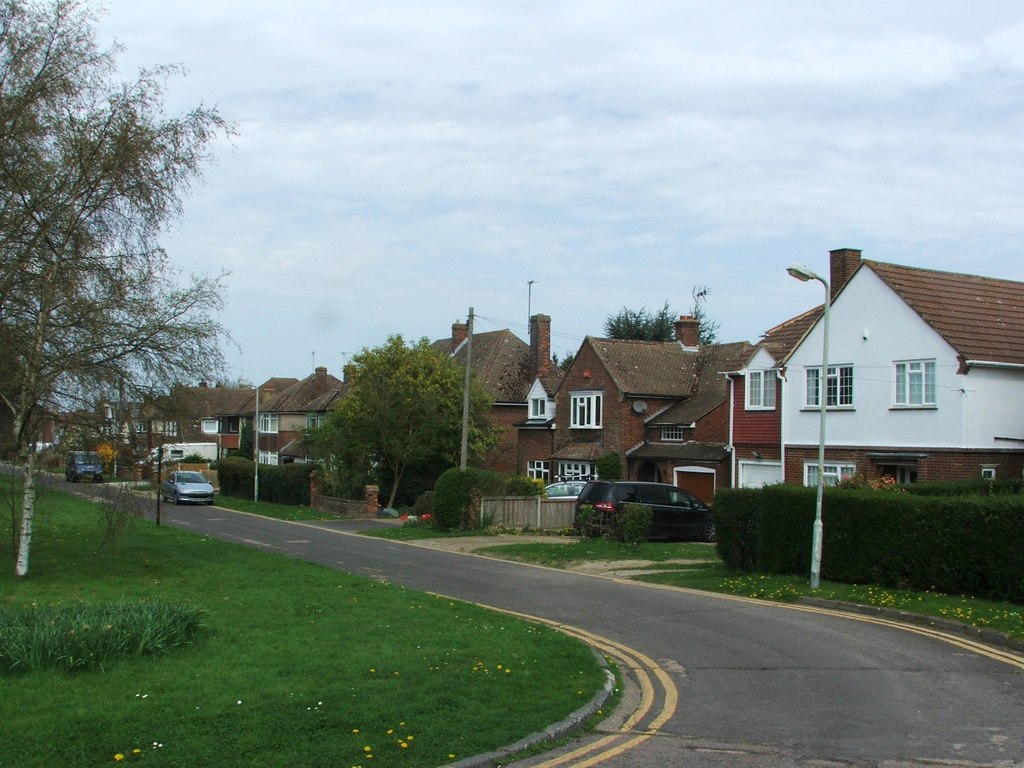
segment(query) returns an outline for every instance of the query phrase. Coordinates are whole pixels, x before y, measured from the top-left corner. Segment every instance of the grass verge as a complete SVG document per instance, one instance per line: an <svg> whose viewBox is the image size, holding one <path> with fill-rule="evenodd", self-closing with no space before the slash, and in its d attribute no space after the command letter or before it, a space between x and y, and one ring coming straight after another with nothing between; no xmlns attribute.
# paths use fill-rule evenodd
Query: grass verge
<svg viewBox="0 0 1024 768"><path fill-rule="evenodd" d="M755 574L729 570L720 560L713 545L698 543L675 543L645 542L633 545L602 539L579 539L571 542L541 543L506 543L475 550L481 554L558 568L569 568L585 562L604 561L647 561L649 573L634 574L632 578L646 582L782 602L793 602L804 596L861 604L958 621L972 627L993 630L1024 641L1024 606L966 596L886 588L875 585L853 585L822 580L819 590L811 590L807 578L789 575ZM395 536L399 533L382 532L384 536Z"/></svg>
<svg viewBox="0 0 1024 768"><path fill-rule="evenodd" d="M560 719L584 703L603 685L603 674L588 648L556 631L459 602L420 593L136 520L115 546L97 551L104 529L96 505L44 489L40 494L29 580L15 581L9 536L0 543L0 610L17 613L48 606L72 607L155 598L185 601L203 610L203 626L191 643L155 658L130 658L105 666L104 671L0 673L0 764L20 767L79 766L140 761L153 766L437 766L513 742Z"/></svg>

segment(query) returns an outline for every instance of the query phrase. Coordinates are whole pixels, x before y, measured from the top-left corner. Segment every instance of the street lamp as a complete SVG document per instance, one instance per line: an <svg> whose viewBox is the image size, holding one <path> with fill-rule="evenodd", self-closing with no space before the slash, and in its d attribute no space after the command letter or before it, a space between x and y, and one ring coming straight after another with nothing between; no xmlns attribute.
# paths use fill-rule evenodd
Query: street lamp
<svg viewBox="0 0 1024 768"><path fill-rule="evenodd" d="M786 269L789 275L803 282L818 280L824 287L825 297L823 317L823 341L821 374L818 385L818 393L820 413L815 521L813 525L810 584L811 589L816 590L820 587L820 570L823 532L822 509L824 478L824 455L827 405L828 355L830 302L830 288L827 280L804 266L794 264Z"/></svg>

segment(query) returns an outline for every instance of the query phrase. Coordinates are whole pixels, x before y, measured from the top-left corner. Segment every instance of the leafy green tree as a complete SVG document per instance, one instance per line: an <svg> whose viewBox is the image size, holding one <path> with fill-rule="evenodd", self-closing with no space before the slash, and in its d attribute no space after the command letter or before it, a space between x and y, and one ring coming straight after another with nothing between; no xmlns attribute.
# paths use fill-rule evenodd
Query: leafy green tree
<svg viewBox="0 0 1024 768"><path fill-rule="evenodd" d="M306 437L313 454L323 459L352 491L359 484L375 482L387 489L389 508L409 481L424 483L428 477L431 483L446 469L460 462L464 383L464 371L452 358L432 348L427 338L408 345L400 335L393 335L382 347L360 351L345 368L349 388L325 423ZM496 439L489 418L490 402L481 387L474 381L470 393L469 444L471 457L481 456ZM415 488L409 496L413 499L422 488Z"/></svg>
<svg viewBox="0 0 1024 768"><path fill-rule="evenodd" d="M667 299L662 308L656 312L652 312L642 306L638 311L624 307L620 312L607 318L604 328L606 338L622 340L671 341L675 338L675 323L679 315L671 309ZM705 286L695 286L693 293L693 305L690 314L698 320L698 341L702 346L716 343L719 324L708 317L703 305L711 290Z"/></svg>
<svg viewBox="0 0 1024 768"><path fill-rule="evenodd" d="M208 158L207 145L230 129L215 111L200 107L178 118L163 116L163 87L174 68L143 70L133 82L117 81L116 49L100 50L95 42L95 14L80 0L0 0L0 406L10 427L9 446L26 458L15 573L22 578L28 571L35 494L33 444L42 414L87 409L98 412L109 398L143 399L146 394L168 390L177 381L210 378L221 366L223 329L215 318L221 306L223 276L182 278L158 243L168 223L181 214L182 198Z"/></svg>
<svg viewBox="0 0 1024 768"><path fill-rule="evenodd" d="M604 331L607 338L622 340L669 341L674 339L674 323L678 316L670 308L667 299L661 310L655 313L650 312L645 307L635 310L624 307L620 312L608 318L605 323Z"/></svg>

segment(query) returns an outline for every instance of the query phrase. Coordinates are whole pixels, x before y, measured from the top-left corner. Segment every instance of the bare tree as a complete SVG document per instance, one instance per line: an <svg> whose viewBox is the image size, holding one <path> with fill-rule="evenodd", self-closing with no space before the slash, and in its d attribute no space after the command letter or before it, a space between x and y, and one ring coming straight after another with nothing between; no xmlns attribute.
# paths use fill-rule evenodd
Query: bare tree
<svg viewBox="0 0 1024 768"><path fill-rule="evenodd" d="M177 70L167 66L141 72L133 82L116 80L116 49L98 50L94 32L95 16L83 2L72 0L32 3L25 0L0 0L0 341L0 406L8 411L14 448L26 457L16 575L27 576L34 504L33 451L40 415L94 402L108 392L133 393L165 388L177 380L207 378L221 369L223 329L217 321L223 276L182 278L158 243L168 222L180 215L182 200L209 157L208 144L231 131L215 109L200 107L173 119L163 116L164 84Z"/></svg>

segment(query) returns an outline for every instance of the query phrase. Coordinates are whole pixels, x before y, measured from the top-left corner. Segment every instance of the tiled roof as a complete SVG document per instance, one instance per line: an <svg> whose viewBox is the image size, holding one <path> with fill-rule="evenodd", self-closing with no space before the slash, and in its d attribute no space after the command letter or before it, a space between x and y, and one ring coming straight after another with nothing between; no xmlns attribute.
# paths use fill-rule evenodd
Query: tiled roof
<svg viewBox="0 0 1024 768"><path fill-rule="evenodd" d="M864 260L863 266L871 269L925 321L951 345L963 359L1024 365L1024 282L931 270Z"/></svg>
<svg viewBox="0 0 1024 768"><path fill-rule="evenodd" d="M785 360L823 313L824 305L819 305L766 331L762 336L760 343L777 362Z"/></svg>
<svg viewBox="0 0 1024 768"><path fill-rule="evenodd" d="M584 343L590 344L620 391L629 396L668 397L668 398L689 396L697 371L698 355L696 351L684 349L678 342L667 342L602 339L588 336Z"/></svg>
<svg viewBox="0 0 1024 768"><path fill-rule="evenodd" d="M553 453L553 458L560 460L592 461L596 461L603 455L605 451L599 443L589 442L574 442L561 447Z"/></svg>
<svg viewBox="0 0 1024 768"><path fill-rule="evenodd" d="M506 329L475 334L472 338L472 368L478 381L495 403L525 403L532 382L529 378L529 346L510 331ZM451 338L433 342L431 346L444 354L450 354ZM454 358L464 366L467 352L467 343L462 343L455 352Z"/></svg>
<svg viewBox="0 0 1024 768"><path fill-rule="evenodd" d="M302 413L311 411L310 404L323 398L333 392L340 393L344 387L344 383L329 373L322 367L304 379L295 383L266 402L261 404L260 411L268 413Z"/></svg>
<svg viewBox="0 0 1024 768"><path fill-rule="evenodd" d="M669 459L718 462L728 457L728 451L725 446L720 444L696 443L646 442L626 453L630 459L644 458L657 459Z"/></svg>
<svg viewBox="0 0 1024 768"><path fill-rule="evenodd" d="M224 416L233 416L252 412L255 401L255 390L251 387L199 387L191 390L191 396L195 404L194 411L197 415L205 417Z"/></svg>
<svg viewBox="0 0 1024 768"><path fill-rule="evenodd" d="M725 401L728 396L728 383L722 372L740 369L749 358L754 348L749 342L735 342L731 343L709 345L700 347L697 356L697 368L691 395L685 400L672 406L651 418L649 423L688 424L695 422Z"/></svg>

